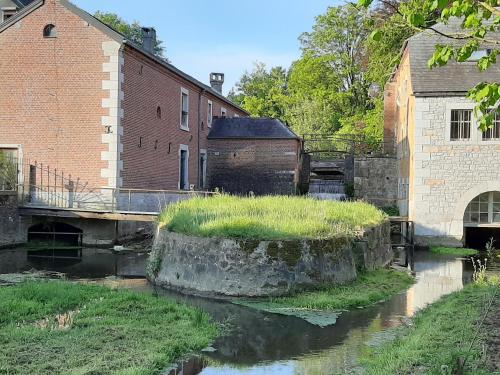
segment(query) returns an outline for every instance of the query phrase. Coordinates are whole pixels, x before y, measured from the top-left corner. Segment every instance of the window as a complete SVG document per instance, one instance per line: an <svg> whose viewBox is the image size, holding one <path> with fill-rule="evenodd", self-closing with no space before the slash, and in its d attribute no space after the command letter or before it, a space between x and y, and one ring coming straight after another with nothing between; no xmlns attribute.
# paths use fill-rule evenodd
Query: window
<svg viewBox="0 0 500 375"><path fill-rule="evenodd" d="M189 94L188 90L187 90L183 88L181 90L181 120L180 125L181 129L188 130L189 130Z"/></svg>
<svg viewBox="0 0 500 375"><path fill-rule="evenodd" d="M179 189L184 190L189 190L189 150L187 145L180 145L179 156Z"/></svg>
<svg viewBox="0 0 500 375"><path fill-rule="evenodd" d="M161 119L162 115L161 107L159 105L157 108L157 118L160 119Z"/></svg>
<svg viewBox="0 0 500 375"><path fill-rule="evenodd" d="M500 192L488 192L480 195L473 199L469 204L466 210L464 220L465 223L476 225L487 224L500 223Z"/></svg>
<svg viewBox="0 0 500 375"><path fill-rule="evenodd" d="M491 127L482 133L482 139L486 141L489 140L500 140L500 114L496 111L493 121L492 127Z"/></svg>
<svg viewBox="0 0 500 375"><path fill-rule="evenodd" d="M474 51L471 55L467 60L467 61L472 62L476 62L480 60L481 58L489 56L491 53L491 49L483 49L485 50L480 50Z"/></svg>
<svg viewBox="0 0 500 375"><path fill-rule="evenodd" d="M16 12L17 12L15 8L4 8L6 9L2 9L2 16L0 20L0 22L3 22L7 20L16 14Z"/></svg>
<svg viewBox="0 0 500 375"><path fill-rule="evenodd" d="M227 110L225 108L221 108L221 116L222 118L226 118L227 114Z"/></svg>
<svg viewBox="0 0 500 375"><path fill-rule="evenodd" d="M213 119L213 105L212 101L209 100L208 102L207 111L207 121L208 127L211 127Z"/></svg>
<svg viewBox="0 0 500 375"><path fill-rule="evenodd" d="M57 37L57 33L56 28L53 24L49 24L45 26L43 32L43 37L46 38L53 38Z"/></svg>
<svg viewBox="0 0 500 375"><path fill-rule="evenodd" d="M472 110L468 109L459 109L457 110L451 110L450 139L451 141L466 140L470 139L471 128Z"/></svg>

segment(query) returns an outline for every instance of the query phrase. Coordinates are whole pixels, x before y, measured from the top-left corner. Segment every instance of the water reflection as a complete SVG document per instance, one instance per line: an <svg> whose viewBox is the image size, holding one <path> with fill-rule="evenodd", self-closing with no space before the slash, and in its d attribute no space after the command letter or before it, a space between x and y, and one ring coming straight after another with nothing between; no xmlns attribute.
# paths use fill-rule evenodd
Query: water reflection
<svg viewBox="0 0 500 375"><path fill-rule="evenodd" d="M416 253L415 268L417 275L416 284L405 293L398 295L383 303L364 309L350 311L343 314L334 326L322 328L311 325L300 319L265 313L225 303L190 297L180 297L167 292L161 292L208 311L217 321L224 321L233 318L234 331L226 337L219 338L213 345L218 351L208 354L211 364L202 369L201 374L248 375L268 374L307 375L355 373L359 370L357 360L361 351L366 344L391 334L389 329L402 325L404 320L426 305L435 301L442 296L460 289L473 277L471 267L459 259L420 252ZM182 371L183 375L200 373Z"/></svg>
<svg viewBox="0 0 500 375"><path fill-rule="evenodd" d="M115 253L111 250L107 249L85 248L74 251L79 253L80 256L60 258L42 257L30 256L31 252L25 248L15 248L17 249L0 250L0 274L25 272L32 269L41 270L47 270L65 273L69 278L101 278L109 276L140 277L145 277L145 266L148 254L144 253Z"/></svg>

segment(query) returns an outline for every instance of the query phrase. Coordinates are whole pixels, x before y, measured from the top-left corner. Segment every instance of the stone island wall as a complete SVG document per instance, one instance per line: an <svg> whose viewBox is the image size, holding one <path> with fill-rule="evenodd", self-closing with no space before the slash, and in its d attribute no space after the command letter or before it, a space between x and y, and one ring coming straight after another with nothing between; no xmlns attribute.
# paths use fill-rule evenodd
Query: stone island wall
<svg viewBox="0 0 500 375"><path fill-rule="evenodd" d="M148 277L154 284L195 294L237 296L274 296L285 295L297 290L307 289L327 283L344 283L356 279L359 269L372 269L386 265L391 261L393 256L390 244L390 225L386 221L379 226L367 229L354 239L342 238L319 240L301 240L265 241L246 239L209 238L192 236L170 232L165 229L158 229L153 249L148 266Z"/></svg>

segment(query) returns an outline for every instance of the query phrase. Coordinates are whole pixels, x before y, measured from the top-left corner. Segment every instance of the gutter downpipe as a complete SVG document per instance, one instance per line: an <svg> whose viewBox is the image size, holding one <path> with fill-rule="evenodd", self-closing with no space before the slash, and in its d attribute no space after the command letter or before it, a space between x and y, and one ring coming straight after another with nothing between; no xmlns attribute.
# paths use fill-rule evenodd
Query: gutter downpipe
<svg viewBox="0 0 500 375"><path fill-rule="evenodd" d="M197 170L198 174L197 179L198 190L202 191L203 187L199 185L201 185L201 176L202 170L200 173L200 143L201 125L202 121L201 116L201 102L203 94L207 91L201 87L201 91L199 92L198 105L198 120L197 141Z"/></svg>

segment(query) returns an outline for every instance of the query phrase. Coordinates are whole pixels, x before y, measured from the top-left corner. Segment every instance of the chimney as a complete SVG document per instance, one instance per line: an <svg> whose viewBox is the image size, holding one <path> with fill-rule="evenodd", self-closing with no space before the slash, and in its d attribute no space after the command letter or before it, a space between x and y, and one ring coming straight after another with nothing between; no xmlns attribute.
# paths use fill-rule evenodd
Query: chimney
<svg viewBox="0 0 500 375"><path fill-rule="evenodd" d="M224 74L222 73L211 73L210 76L210 84L212 88L213 89L219 93L222 94L222 89L224 81Z"/></svg>
<svg viewBox="0 0 500 375"><path fill-rule="evenodd" d="M154 54L154 50L156 42L156 31L154 28L150 27L144 27L142 28L143 40L142 45L143 49L152 54Z"/></svg>

